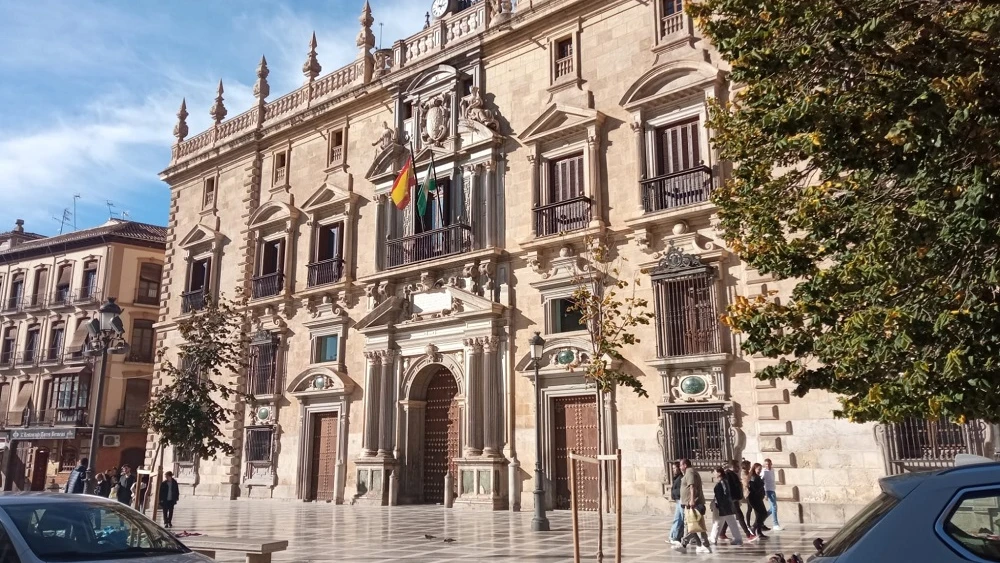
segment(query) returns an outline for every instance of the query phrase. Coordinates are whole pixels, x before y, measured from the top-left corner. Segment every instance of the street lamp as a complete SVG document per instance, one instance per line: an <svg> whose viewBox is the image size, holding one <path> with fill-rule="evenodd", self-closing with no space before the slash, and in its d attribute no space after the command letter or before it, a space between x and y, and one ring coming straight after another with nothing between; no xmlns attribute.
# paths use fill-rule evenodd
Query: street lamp
<svg viewBox="0 0 1000 563"><path fill-rule="evenodd" d="M100 307L98 317L93 319L86 325L90 336L88 349L86 354L92 357L100 355L101 359L101 370L98 378L96 403L93 418L89 460L85 490L86 494L92 494L96 485L94 478L94 469L97 465L101 416L103 405L104 385L107 373L108 354L126 354L129 347L123 338L124 326L119 316L123 309L115 303L115 298L109 297L106 303Z"/></svg>
<svg viewBox="0 0 1000 563"><path fill-rule="evenodd" d="M550 525L545 513L545 498L542 473L541 418L542 401L539 371L542 353L545 342L539 332L535 332L533 337L529 341L531 357L534 365L536 404L535 422L536 440L535 480L534 501L535 513L531 523L531 531L550 531Z"/></svg>

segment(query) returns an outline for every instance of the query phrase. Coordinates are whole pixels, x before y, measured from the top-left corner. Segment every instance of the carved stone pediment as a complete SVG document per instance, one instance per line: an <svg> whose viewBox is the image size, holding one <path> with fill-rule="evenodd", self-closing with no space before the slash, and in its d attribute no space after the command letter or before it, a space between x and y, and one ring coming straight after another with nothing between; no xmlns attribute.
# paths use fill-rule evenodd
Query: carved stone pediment
<svg viewBox="0 0 1000 563"><path fill-rule="evenodd" d="M397 143L392 143L386 147L380 149L368 171L365 176L367 179L372 180L385 176L395 174L404 166L409 155L409 151L404 147Z"/></svg>
<svg viewBox="0 0 1000 563"><path fill-rule="evenodd" d="M534 143L545 140L556 139L584 132L591 133L595 126L599 127L604 122L604 114L594 109L584 108L558 103L553 103L517 137L524 143Z"/></svg>
<svg viewBox="0 0 1000 563"><path fill-rule="evenodd" d="M639 78L626 92L619 104L630 111L640 108L663 104L710 88L715 89L715 96L719 98L726 79L726 73L716 67L704 62L691 60L679 60L655 67Z"/></svg>
<svg viewBox="0 0 1000 563"><path fill-rule="evenodd" d="M178 246L182 248L189 248L203 244L215 246L222 240L224 235L201 224L199 224L190 230L181 240Z"/></svg>
<svg viewBox="0 0 1000 563"><path fill-rule="evenodd" d="M330 173L325 181L306 201L302 207L303 211L310 213L314 213L326 209L335 209L344 207L348 207L357 199L357 194L352 191L350 183L346 189L331 182Z"/></svg>
<svg viewBox="0 0 1000 563"><path fill-rule="evenodd" d="M550 337L544 344L539 365L539 371L541 375L553 373L563 374L572 373L582 373L582 366L590 361L592 354L592 344L588 338L584 337ZM516 364L515 370L528 377L534 377L534 362L529 352L524 354Z"/></svg>
<svg viewBox="0 0 1000 563"><path fill-rule="evenodd" d="M315 367L306 370L299 374L290 381L286 389L288 393L297 396L330 395L342 395L349 394L355 389L355 383L347 376L325 367Z"/></svg>

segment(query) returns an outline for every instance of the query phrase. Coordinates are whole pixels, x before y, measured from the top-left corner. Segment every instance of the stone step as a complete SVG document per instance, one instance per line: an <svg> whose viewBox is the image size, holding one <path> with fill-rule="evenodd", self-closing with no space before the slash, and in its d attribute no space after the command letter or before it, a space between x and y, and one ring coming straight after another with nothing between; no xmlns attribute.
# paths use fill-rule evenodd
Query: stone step
<svg viewBox="0 0 1000 563"><path fill-rule="evenodd" d="M778 420L772 421L762 421L757 422L758 428L758 435L763 436L773 436L792 435L792 426L791 421L782 421Z"/></svg>
<svg viewBox="0 0 1000 563"><path fill-rule="evenodd" d="M756 403L763 405L773 405L788 404L789 400L789 393L787 389L782 389L775 388L771 389L758 389Z"/></svg>

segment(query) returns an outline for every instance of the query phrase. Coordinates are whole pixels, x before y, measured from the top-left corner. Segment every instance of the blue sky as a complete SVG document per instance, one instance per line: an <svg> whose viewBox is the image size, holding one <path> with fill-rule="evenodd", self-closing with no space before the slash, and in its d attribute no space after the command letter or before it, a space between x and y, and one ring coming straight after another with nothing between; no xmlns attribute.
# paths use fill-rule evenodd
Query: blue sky
<svg viewBox="0 0 1000 563"><path fill-rule="evenodd" d="M218 79L224 80L226 107L232 117L250 108L256 67L262 53L268 58L272 100L303 84L301 69L312 30L317 31L319 60L325 74L353 60L358 50L355 44L363 0L28 0L0 0L0 143L0 232L12 228L16 218L24 218L26 230L52 235L59 232L59 216L77 200L77 227L98 225L109 218L108 199L117 217L124 210L132 220L166 224L169 191L156 175L168 164L175 116L182 97L187 98L191 136L206 129ZM377 40L381 21L384 46L420 30L431 0L371 0Z"/></svg>

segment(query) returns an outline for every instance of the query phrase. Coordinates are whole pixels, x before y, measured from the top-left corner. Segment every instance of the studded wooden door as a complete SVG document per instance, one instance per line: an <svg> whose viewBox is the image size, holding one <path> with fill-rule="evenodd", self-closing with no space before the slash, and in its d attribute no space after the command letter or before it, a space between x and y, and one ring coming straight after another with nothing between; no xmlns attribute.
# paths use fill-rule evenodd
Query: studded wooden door
<svg viewBox="0 0 1000 563"><path fill-rule="evenodd" d="M338 431L338 413L321 413L313 416L312 453L312 462L310 474L310 489L308 498L321 501L334 501L336 492L335 478L337 457Z"/></svg>
<svg viewBox="0 0 1000 563"><path fill-rule="evenodd" d="M453 478L457 477L456 461L459 456L460 414L458 404L455 398L458 392L457 384L451 373L444 371L435 374L427 387L425 414L423 460L423 499L425 503L444 503L444 477L449 472Z"/></svg>
<svg viewBox="0 0 1000 563"><path fill-rule="evenodd" d="M558 397L553 399L554 426L555 502L555 509L571 509L571 504L569 451L595 458L598 453L598 431L596 407L596 398L592 395ZM581 510L598 511L598 498L599 486L597 464L578 462L576 475L577 497L578 505Z"/></svg>

